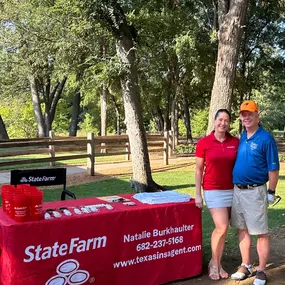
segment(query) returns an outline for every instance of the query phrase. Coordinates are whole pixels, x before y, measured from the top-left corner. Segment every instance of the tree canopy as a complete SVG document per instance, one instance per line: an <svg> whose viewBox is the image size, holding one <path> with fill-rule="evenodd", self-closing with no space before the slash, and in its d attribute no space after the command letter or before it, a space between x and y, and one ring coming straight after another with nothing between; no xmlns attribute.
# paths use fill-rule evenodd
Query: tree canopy
<svg viewBox="0 0 285 285"><path fill-rule="evenodd" d="M210 107L211 97L215 104L213 110L224 106L212 94L215 77L216 63L223 27L223 21L231 21L223 16L242 1L201 0L197 1L176 0L160 1L114 1L100 0L96 1L60 0L48 1L38 0L28 1L5 0L0 2L0 46L0 91L1 97L0 114L9 138L43 136L51 129L62 134L68 134L72 128L85 136L87 131L101 133L101 115L100 104L103 89L107 90L106 105L106 125L107 133L126 132L126 122L121 81L126 71L117 53L118 27L125 20L119 17L113 22L112 13L114 7L124 15L133 43L133 48L136 54L137 81L141 104L141 119L145 130L159 132L166 130L185 134L190 140L192 135L201 136L206 133L205 124L201 124L201 119L205 120L204 112ZM227 95L227 106L235 115L241 101L249 98L257 100L262 110L262 119L270 130L284 129L284 26L284 2L275 0L261 1L248 1L245 9L236 54L236 71ZM222 94L221 89L217 88L217 93ZM210 108L209 119L213 117ZM234 72L234 67L227 71ZM181 125L185 125L182 132Z"/></svg>

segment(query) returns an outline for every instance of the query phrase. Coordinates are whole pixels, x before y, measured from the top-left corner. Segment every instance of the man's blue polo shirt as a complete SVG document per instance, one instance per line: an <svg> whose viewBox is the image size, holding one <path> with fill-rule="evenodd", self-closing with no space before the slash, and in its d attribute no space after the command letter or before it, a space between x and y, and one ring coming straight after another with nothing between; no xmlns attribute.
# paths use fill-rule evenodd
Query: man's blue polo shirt
<svg viewBox="0 0 285 285"><path fill-rule="evenodd" d="M277 146L275 141L271 134L266 131L260 126L254 134L254 135L247 139L247 131L244 131L241 137L236 160L233 171L233 180L234 184L264 184L269 181L268 171L279 170L279 163Z"/></svg>

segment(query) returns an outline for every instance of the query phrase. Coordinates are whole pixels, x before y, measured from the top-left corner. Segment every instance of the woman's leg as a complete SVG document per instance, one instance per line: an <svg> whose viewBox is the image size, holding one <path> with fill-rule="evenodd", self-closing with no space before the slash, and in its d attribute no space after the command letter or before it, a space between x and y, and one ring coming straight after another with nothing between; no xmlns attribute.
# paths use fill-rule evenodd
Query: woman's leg
<svg viewBox="0 0 285 285"><path fill-rule="evenodd" d="M223 207L225 208L213 208L209 209L210 212L212 216L215 226L215 228L212 234L211 240L212 258L210 262L210 266L217 266L220 268L219 273L220 276L216 276L217 274L212 274L212 279L216 279L215 280L219 279L219 277L226 278L228 277L228 273L223 270L221 266L221 261L225 243L226 236L229 224L229 208Z"/></svg>

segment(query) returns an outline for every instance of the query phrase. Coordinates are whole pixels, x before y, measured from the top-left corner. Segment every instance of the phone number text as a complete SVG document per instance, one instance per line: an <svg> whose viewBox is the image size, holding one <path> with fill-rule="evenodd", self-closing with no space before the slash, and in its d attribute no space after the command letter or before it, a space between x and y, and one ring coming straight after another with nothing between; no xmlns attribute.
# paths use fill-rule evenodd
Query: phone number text
<svg viewBox="0 0 285 285"><path fill-rule="evenodd" d="M147 250L155 248L160 248L164 247L168 245L178 244L183 243L183 236L179 236L177 237L173 237L166 239L154 241L152 243L148 242L138 244L136 247L136 251L140 251Z"/></svg>

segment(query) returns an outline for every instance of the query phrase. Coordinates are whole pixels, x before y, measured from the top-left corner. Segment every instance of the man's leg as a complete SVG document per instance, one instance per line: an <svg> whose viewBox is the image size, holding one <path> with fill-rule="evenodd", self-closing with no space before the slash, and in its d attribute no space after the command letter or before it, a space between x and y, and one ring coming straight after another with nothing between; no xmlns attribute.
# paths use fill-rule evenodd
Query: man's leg
<svg viewBox="0 0 285 285"><path fill-rule="evenodd" d="M252 274L252 268L250 260L251 237L249 234L247 229L238 229L239 245L241 255L242 259L242 263L241 265L235 273L231 275L231 278L235 280L242 280L246 278L250 275Z"/></svg>
<svg viewBox="0 0 285 285"><path fill-rule="evenodd" d="M264 271L266 266L267 261L269 256L270 250L270 238L268 234L261 234L263 235L258 235L257 244L257 250L259 258L259 263L258 270L260 271Z"/></svg>
<svg viewBox="0 0 285 285"><path fill-rule="evenodd" d="M259 264L255 279L253 283L253 285L265 285L267 281L267 277L264 271L266 266L267 261L269 256L270 246L270 239L268 235L269 234L260 234L262 235L258 235L257 246L257 250L259 258Z"/></svg>
<svg viewBox="0 0 285 285"><path fill-rule="evenodd" d="M251 241L251 237L249 234L247 229L238 229L239 245L241 255L243 264L250 265L250 255Z"/></svg>

